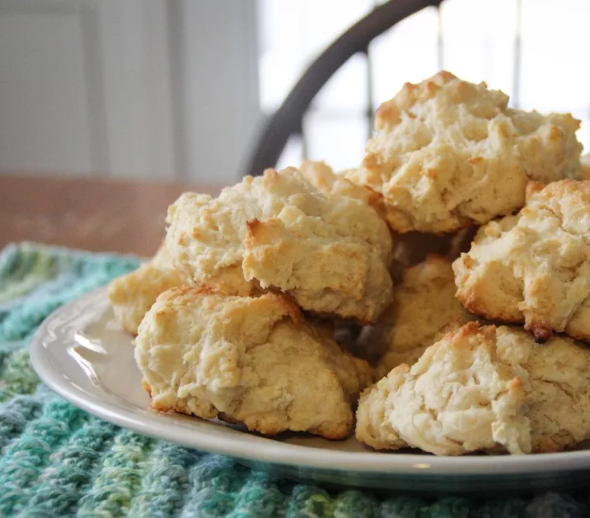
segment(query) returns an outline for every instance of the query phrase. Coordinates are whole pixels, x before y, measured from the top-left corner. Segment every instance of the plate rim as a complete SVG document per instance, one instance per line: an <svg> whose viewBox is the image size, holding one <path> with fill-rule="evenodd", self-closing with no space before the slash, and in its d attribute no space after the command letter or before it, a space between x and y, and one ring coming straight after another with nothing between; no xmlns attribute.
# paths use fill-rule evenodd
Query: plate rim
<svg viewBox="0 0 590 518"><path fill-rule="evenodd" d="M71 383L45 359L47 347L45 341L57 319L71 312L75 307L106 296L107 287L103 286L66 303L46 317L34 334L29 346L30 361L39 378L52 390L75 406L99 418L140 434L163 440L171 441L186 447L252 462L259 462L277 465L345 472L380 474L401 474L417 476L451 475L455 476L532 474L547 471L549 462L552 473L590 470L590 450L582 450L552 453L541 453L525 455L489 455L445 457L426 454L413 454L371 451L363 452L349 452L285 443L261 436L255 436L269 445L253 448L251 443L245 443L239 438L215 436L196 430L194 434L188 434L185 427L173 426L166 427L165 414L138 414L108 400L91 397L75 384Z"/></svg>

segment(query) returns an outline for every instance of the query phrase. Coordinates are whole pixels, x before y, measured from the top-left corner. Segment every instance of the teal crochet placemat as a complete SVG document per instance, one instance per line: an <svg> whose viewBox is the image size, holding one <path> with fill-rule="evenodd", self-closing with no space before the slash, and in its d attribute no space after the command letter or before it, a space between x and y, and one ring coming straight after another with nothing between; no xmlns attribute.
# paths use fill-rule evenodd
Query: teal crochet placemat
<svg viewBox="0 0 590 518"><path fill-rule="evenodd" d="M203 453L135 434L90 416L49 391L38 379L29 363L27 346L36 328L49 313L66 302L135 268L139 262L134 258L105 254L94 254L30 244L7 246L0 255L0 517L95 517L264 518L268 517L305 518L578 518L590 516L590 510L583 492L576 495L548 493L534 497L515 497L485 501L454 497L435 499L410 497L399 494L384 496L353 490L332 490L270 478L266 474L248 469L228 458Z"/></svg>

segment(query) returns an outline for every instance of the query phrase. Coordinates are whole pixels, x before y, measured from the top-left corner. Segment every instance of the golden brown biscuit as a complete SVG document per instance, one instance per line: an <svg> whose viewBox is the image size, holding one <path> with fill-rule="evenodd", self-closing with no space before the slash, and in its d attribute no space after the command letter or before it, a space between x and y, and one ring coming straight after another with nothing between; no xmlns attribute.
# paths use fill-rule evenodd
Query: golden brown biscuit
<svg viewBox="0 0 590 518"><path fill-rule="evenodd" d="M428 348L413 367L403 364L395 368L385 377L361 396L357 413L356 438L376 449L397 449L410 446L439 455L459 455L480 450L502 447L512 453L528 452L531 448L530 425L524 411L524 391L520 381L509 364L497 354L493 337L494 327L480 329L475 322L443 337L437 344Z"/></svg>
<svg viewBox="0 0 590 518"><path fill-rule="evenodd" d="M441 72L419 84L407 83L393 99L382 104L376 112L375 123L376 135L368 142L362 166L347 173L352 182L369 187L383 195L389 224L396 232L416 231L446 234L471 224L485 224L493 218L511 213L524 205L527 180L550 181L579 177L581 145L574 136L580 122L567 113L546 115L507 108L508 96L500 91L488 89L484 83L478 85L462 81L447 72Z"/></svg>
<svg viewBox="0 0 590 518"><path fill-rule="evenodd" d="M555 336L544 344L538 344L521 328L501 326L497 328L496 341L499 356L512 364L515 374L522 380L526 395L526 412L531 424L533 452L553 452L571 448L590 437L590 350L587 345L562 336Z"/></svg>
<svg viewBox="0 0 590 518"><path fill-rule="evenodd" d="M226 189L215 199L205 195L186 193L169 209L167 245L176 266L191 276L195 283L213 287L229 294L250 294L254 289L277 290L290 295L303 309L372 323L392 299L392 283L388 270L391 259L391 239L388 228L375 210L362 200L346 196L322 194L295 169L289 168L281 171L267 170L262 177L244 179L241 183Z"/></svg>
<svg viewBox="0 0 590 518"><path fill-rule="evenodd" d="M344 351L324 333L303 322L299 309L284 296L268 294L256 298L228 296L190 288L183 288L169 291L161 295L141 323L136 341L136 360L151 394L153 408L164 411L173 410L209 419L219 416L227 421L243 423L252 431L273 435L285 430L306 431L332 439L344 438L350 433L353 420L352 408L361 390L371 382L369 365Z"/></svg>
<svg viewBox="0 0 590 518"><path fill-rule="evenodd" d="M381 350L383 354L377 366L378 378L384 377L393 367L405 362L410 366L418 360L426 348L434 343L443 329L452 324L459 327L475 317L466 311L455 297L455 289L454 277L450 261L444 257L431 255L425 261L406 270L401 284L395 289L393 302L380 318L377 324L363 333L362 341L367 348Z"/></svg>
<svg viewBox="0 0 590 518"><path fill-rule="evenodd" d="M344 173L335 173L333 169L323 161L304 161L299 168L301 175L323 194L338 197L351 197L361 200L370 205L382 215L384 215L384 208L382 204L382 196L368 187L357 185L349 180Z"/></svg>
<svg viewBox="0 0 590 518"><path fill-rule="evenodd" d="M424 261L428 255L434 254L446 256L452 260L456 259L463 252L467 251L475 234L476 226L471 226L460 230L454 233L441 235L410 232L403 234L394 233L392 237L393 245L393 257L391 273L395 280L402 275L404 269ZM334 173L333 169L323 162L313 161L306 161L301 164L300 169L301 174L319 190L323 193L336 196L348 196L362 200L377 210L382 217L386 217L382 196L368 187L357 185L348 180L344 174L352 174L350 169L343 173Z"/></svg>
<svg viewBox="0 0 590 518"><path fill-rule="evenodd" d="M526 329L532 332L538 341L548 340L552 331L565 332L575 338L590 340L590 210L590 182L564 180L547 185L530 184L527 205L518 215L491 222L480 229L469 252L461 256L453 265L457 288L457 297L468 310L491 320L520 323L524 322Z"/></svg>
<svg viewBox="0 0 590 518"><path fill-rule="evenodd" d="M378 449L397 449L408 445L441 455L456 455L478 450L498 451L505 450L511 453L545 452L558 451L572 447L590 437L590 349L567 338L555 337L543 345L538 344L521 328L482 326L472 322L449 334L427 350L417 363L411 368L404 364L393 369L388 375L362 395L357 412L356 438Z"/></svg>
<svg viewBox="0 0 590 518"><path fill-rule="evenodd" d="M137 329L141 320L160 294L169 289L180 286L186 283L186 276L181 272L173 268L166 248L163 244L153 259L143 264L135 271L117 278L110 283L108 290L109 300L116 318L128 333L137 334Z"/></svg>
<svg viewBox="0 0 590 518"><path fill-rule="evenodd" d="M333 314L367 323L374 322L392 300L391 281L388 269L375 251L363 241L354 239L342 239L336 233L326 232L322 223L316 226L315 222L302 220L299 214L284 211L284 219L271 219L264 222L250 222L245 243L243 270L247 279L256 279L263 289L277 289L289 295L304 309L322 314Z"/></svg>
<svg viewBox="0 0 590 518"><path fill-rule="evenodd" d="M585 180L590 180L590 154L586 154L581 156L581 163L582 179Z"/></svg>

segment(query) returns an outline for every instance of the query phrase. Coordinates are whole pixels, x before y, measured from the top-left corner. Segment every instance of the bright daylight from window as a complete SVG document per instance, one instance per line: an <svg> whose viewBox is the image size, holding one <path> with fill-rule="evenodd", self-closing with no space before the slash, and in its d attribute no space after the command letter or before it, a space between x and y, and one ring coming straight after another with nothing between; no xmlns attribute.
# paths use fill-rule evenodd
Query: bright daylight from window
<svg viewBox="0 0 590 518"><path fill-rule="evenodd" d="M373 109L381 102L393 96L406 81L419 81L444 68L469 81L486 81L490 87L500 89L510 95L512 105L542 111L569 111L583 122L579 137L587 152L590 148L590 67L583 65L590 42L587 21L590 17L590 2L582 0L446 0L439 13L433 8L427 8L405 20L372 42L369 51L370 64L364 55L356 55L333 76L314 101L303 122L303 138L292 137L281 158L280 166L298 164L304 156L325 160L338 169L354 166L360 161L369 129L367 117L369 99L373 99ZM259 66L261 108L266 114L275 110L313 59L343 31L370 10L377 3L372 0L259 0L260 53ZM556 19L557 8L563 14Z"/></svg>

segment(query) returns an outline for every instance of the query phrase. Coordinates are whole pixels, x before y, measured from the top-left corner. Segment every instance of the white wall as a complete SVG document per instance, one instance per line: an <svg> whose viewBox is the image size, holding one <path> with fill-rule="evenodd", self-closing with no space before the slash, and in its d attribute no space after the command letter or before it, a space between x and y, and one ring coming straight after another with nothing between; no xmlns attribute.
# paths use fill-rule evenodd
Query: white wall
<svg viewBox="0 0 590 518"><path fill-rule="evenodd" d="M177 169L173 138L174 133L172 81L170 65L169 28L167 22L165 3L159 0L146 0L102 1L95 6L98 10L100 34L100 56L105 96L106 136L109 159L107 169L112 176L164 178L174 176Z"/></svg>
<svg viewBox="0 0 590 518"><path fill-rule="evenodd" d="M255 0L230 0L204 1L182 0L176 18L179 24L174 26L182 40L175 48L182 49L184 54L178 61L184 64L184 69L174 71L183 81L182 102L186 115L182 121L186 144L180 170L209 177L228 179L235 177L246 158L249 147L253 145L261 115L258 92L258 61Z"/></svg>
<svg viewBox="0 0 590 518"><path fill-rule="evenodd" d="M255 134L260 116L258 104L255 0L0 0L0 172L15 171L51 174L102 175L121 177L197 180L228 183L242 171L244 157Z"/></svg>
<svg viewBox="0 0 590 518"><path fill-rule="evenodd" d="M103 140L96 135L102 132L101 121L92 117L96 111L102 111L102 99L89 95L88 83L91 79L87 67L90 63L87 54L92 42L85 39L85 31L92 20L74 1L32 2L4 1L0 2L0 169L26 169L44 171L60 170L67 173L102 169L104 163Z"/></svg>

